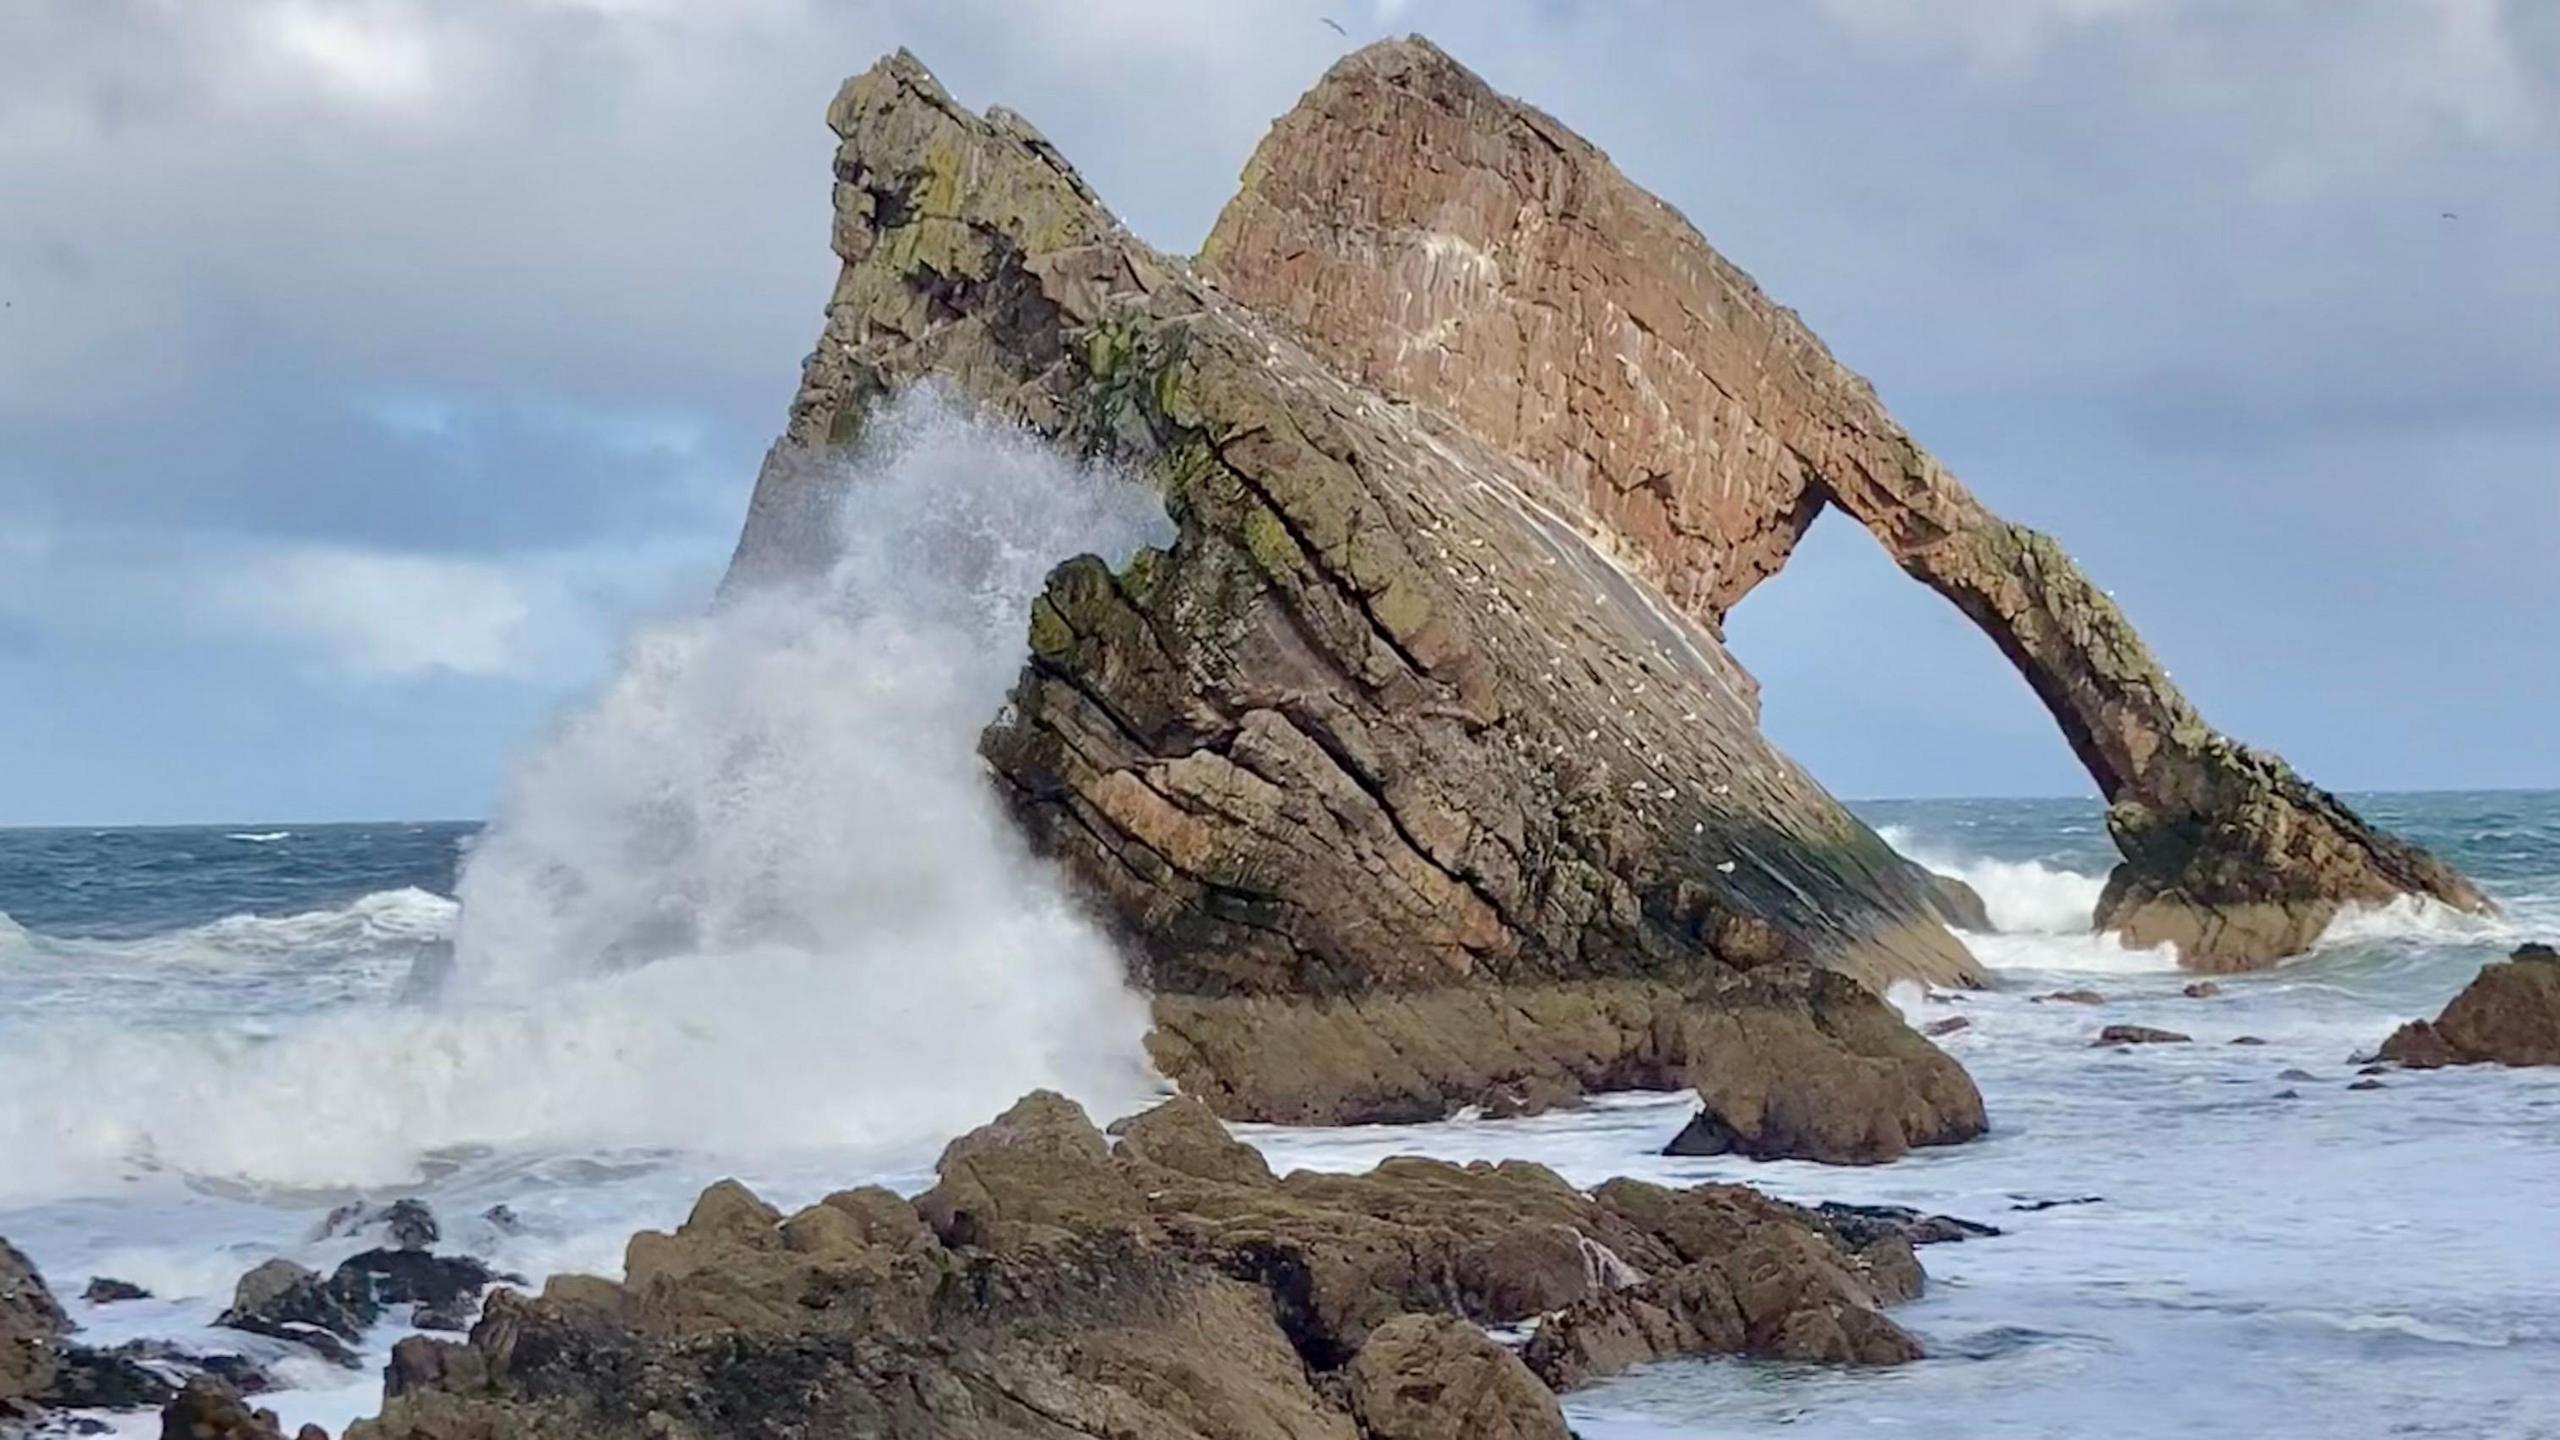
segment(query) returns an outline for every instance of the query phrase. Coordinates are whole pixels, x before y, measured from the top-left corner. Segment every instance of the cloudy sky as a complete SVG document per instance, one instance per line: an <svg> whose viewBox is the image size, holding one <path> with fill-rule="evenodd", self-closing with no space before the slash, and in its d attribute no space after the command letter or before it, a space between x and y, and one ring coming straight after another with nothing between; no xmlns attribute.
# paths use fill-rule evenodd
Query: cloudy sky
<svg viewBox="0 0 2560 1440"><path fill-rule="evenodd" d="M1592 0L1080 0L223 0L6 0L0 28L0 824L481 815L513 750L608 669L629 625L698 606L716 575L828 289L826 103L840 78L904 43L970 104L1007 103L1040 123L1141 234L1174 251L1197 243L1262 128L1349 45L1413 29L1591 136L1808 320L1996 508L2055 532L2115 591L2210 717L2340 788L2560 786L2560 8L2543 0ZM1992 649L1836 516L1733 620L1778 737L1844 795L2084 793L2085 779Z"/></svg>

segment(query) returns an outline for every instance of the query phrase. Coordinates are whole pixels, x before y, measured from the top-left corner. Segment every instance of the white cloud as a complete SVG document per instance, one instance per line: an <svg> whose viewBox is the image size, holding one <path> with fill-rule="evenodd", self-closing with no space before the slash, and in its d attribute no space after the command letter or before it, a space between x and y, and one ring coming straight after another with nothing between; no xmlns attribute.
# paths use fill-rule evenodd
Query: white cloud
<svg viewBox="0 0 2560 1440"><path fill-rule="evenodd" d="M559 598L533 594L537 582L520 570L478 561L333 548L280 551L210 580L211 599L218 612L249 629L309 645L346 674L357 679L397 679L439 672L480 677L526 675L536 659L536 613Z"/></svg>
<svg viewBox="0 0 2560 1440"><path fill-rule="evenodd" d="M415 12L402 5L328 3L317 0L290 0L255 14L251 30L259 49L335 97L362 104L407 108L427 100L435 88L436 66L430 38Z"/></svg>

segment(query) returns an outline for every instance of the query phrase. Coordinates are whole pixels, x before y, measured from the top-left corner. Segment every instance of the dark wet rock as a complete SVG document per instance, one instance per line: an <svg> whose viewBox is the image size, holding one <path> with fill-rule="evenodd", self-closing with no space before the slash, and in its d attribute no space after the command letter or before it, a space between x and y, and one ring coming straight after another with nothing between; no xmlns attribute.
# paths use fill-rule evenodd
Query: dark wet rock
<svg viewBox="0 0 2560 1440"><path fill-rule="evenodd" d="M2382 1064L2366 1064L2359 1067L2355 1072L2357 1076L2370 1078L2390 1073L2390 1067Z"/></svg>
<svg viewBox="0 0 2560 1440"><path fill-rule="evenodd" d="M2385 1082L2377 1078L2368 1077L2351 1082L2345 1088L2351 1091L2368 1091L2386 1088Z"/></svg>
<svg viewBox="0 0 2560 1440"><path fill-rule="evenodd" d="M370 1297L373 1309L395 1304L413 1304L448 1309L473 1298L490 1284L521 1278L502 1274L470 1256L439 1256L414 1248L368 1250L346 1259L332 1275L331 1289L345 1294L360 1291Z"/></svg>
<svg viewBox="0 0 2560 1440"><path fill-rule="evenodd" d="M93 1306L153 1298L150 1291L133 1283L111 1277L93 1276L83 1290L82 1299Z"/></svg>
<svg viewBox="0 0 2560 1440"><path fill-rule="evenodd" d="M2104 1004L2107 997L2100 992L2087 989L2072 989L2051 992L2030 998L2037 1003L2067 1003L2089 1005Z"/></svg>
<svg viewBox="0 0 2560 1440"><path fill-rule="evenodd" d="M1963 1016L1952 1016L1933 1021L1922 1027L1921 1032L1924 1036L1935 1038L1954 1033L1969 1028L1971 1024L1970 1018Z"/></svg>
<svg viewBox="0 0 2560 1440"><path fill-rule="evenodd" d="M2025 1199L2013 1203L2009 1208L2015 1212L2039 1212L2057 1208L2104 1203L2104 1197L2092 1195L2085 1196Z"/></svg>
<svg viewBox="0 0 2560 1440"><path fill-rule="evenodd" d="M2247 1034L2231 1037L2227 1043L2236 1046L2262 1046L2268 1043L2263 1037Z"/></svg>
<svg viewBox="0 0 2560 1440"><path fill-rule="evenodd" d="M2377 1058L2415 1069L2481 1063L2526 1066L2560 1065L2560 955L2547 945L2529 944L2519 947L2507 961L2486 965L2433 1021L2411 1021L2384 1041Z"/></svg>
<svg viewBox="0 0 2560 1440"><path fill-rule="evenodd" d="M161 1440L283 1440L279 1424L272 1411L251 1408L237 1391L215 1378L197 1377L167 1401L162 1413ZM306 1440L312 1427L307 1427L298 1440Z"/></svg>
<svg viewBox="0 0 2560 1440"><path fill-rule="evenodd" d="M2301 1099L2300 1091L2290 1088L2278 1091L2274 1094L2273 1098L2281 1100L2290 1100Z"/></svg>
<svg viewBox="0 0 2560 1440"><path fill-rule="evenodd" d="M413 1198L403 1198L392 1203L382 1214L381 1221L391 1249L402 1251L424 1251L432 1248L441 1237L441 1229L431 1209L424 1201Z"/></svg>
<svg viewBox="0 0 2560 1440"><path fill-rule="evenodd" d="M1449 1316L1408 1314L1387 1322L1372 1333L1348 1368L1348 1391L1353 1419L1367 1440L1572 1440L1554 1393L1531 1373L1516 1354L1489 1339L1480 1328Z"/></svg>
<svg viewBox="0 0 2560 1440"><path fill-rule="evenodd" d="M157 1408L168 1401L177 1391L166 1377L123 1348L104 1350L72 1345L61 1348L55 1375L43 1402L57 1409L138 1410Z"/></svg>
<svg viewBox="0 0 2560 1440"><path fill-rule="evenodd" d="M2315 1081L2320 1078L2314 1073L2295 1067L2278 1072L2275 1078L2282 1081Z"/></svg>
<svg viewBox="0 0 2560 1440"><path fill-rule="evenodd" d="M2190 1043L2192 1037L2183 1033L2139 1025L2120 1024L2104 1027L2093 1044L2098 1046L2173 1043Z"/></svg>
<svg viewBox="0 0 2560 1440"><path fill-rule="evenodd" d="M2188 998L2213 998L2222 994L2222 988L2218 983L2208 980L2200 980L2187 983L2182 989L2181 994Z"/></svg>
<svg viewBox="0 0 2560 1440"><path fill-rule="evenodd" d="M493 1205L483 1212L481 1218L501 1234L510 1235L521 1234L524 1228L523 1222L510 1206L501 1203Z"/></svg>
<svg viewBox="0 0 2560 1440"><path fill-rule="evenodd" d="M275 1257L250 1270L237 1283L232 1304L215 1322L225 1327L313 1344L335 1358L346 1354L344 1346L317 1344L316 1335L352 1342L380 1317L381 1307L368 1283L342 1286L293 1261Z"/></svg>
<svg viewBox="0 0 2560 1440"><path fill-rule="evenodd" d="M1814 1210L1852 1249L1862 1248L1889 1235L1899 1236L1915 1246L1996 1237L2003 1233L1999 1228L1979 1222L1892 1205L1867 1205L1833 1201L1820 1203Z"/></svg>
<svg viewBox="0 0 2560 1440"><path fill-rule="evenodd" d="M1477 1327L1567 1319L1546 1352L1555 1377L1589 1377L1636 1352L1595 1338L1636 1325L1648 1356L1725 1351L1857 1364L1910 1357L1918 1347L1881 1309L1920 1285L1905 1237L1880 1231L1856 1249L1823 1217L1734 1185L1677 1190L1619 1180L1586 1194L1541 1167L1390 1160L1366 1175L1273 1174L1197 1100L1175 1100L1101 1134L1069 1100L1037 1093L947 1148L937 1185L911 1204L884 1190L846 1191L785 1217L733 1181L710 1188L677 1231L634 1236L621 1282L556 1276L537 1297L500 1289L467 1342L410 1336L393 1349L384 1416L351 1430L351 1440L857 1434L907 1440L1229 1437L1270 1440L1563 1435L1549 1388Z"/></svg>

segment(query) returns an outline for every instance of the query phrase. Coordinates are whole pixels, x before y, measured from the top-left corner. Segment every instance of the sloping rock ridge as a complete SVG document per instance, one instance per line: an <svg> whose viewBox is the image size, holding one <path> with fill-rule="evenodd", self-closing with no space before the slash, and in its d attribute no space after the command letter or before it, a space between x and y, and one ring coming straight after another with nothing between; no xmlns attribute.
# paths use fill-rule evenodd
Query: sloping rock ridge
<svg viewBox="0 0 2560 1440"><path fill-rule="evenodd" d="M1904 570L1955 604L1995 642L2046 705L2109 803L2109 825L2124 857L2098 906L2097 923L2142 946L2171 941L2196 969L2242 969L2308 948L2342 904L2416 895L2477 911L2488 902L2435 857L2372 827L2276 759L2206 726L2114 604L2049 537L1994 516L1887 415L1870 387L1669 208L1553 119L1504 97L1421 39L1375 44L1343 60L1268 134L1204 248L1199 267L1228 294L1292 324L1310 346L1366 385L1439 411L1473 436L1530 464L1537 502L1602 543L1709 630L1786 556L1824 507L1842 509L1875 536Z"/></svg>
<svg viewBox="0 0 2560 1440"><path fill-rule="evenodd" d="M786 1217L734 1181L712 1187L677 1231L634 1236L621 1281L556 1276L536 1298L500 1291L465 1344L415 1336L395 1348L382 1416L349 1429L348 1440L462 1440L466 1437L778 1437L837 1433L909 1440L1362 1440L1566 1437L1555 1390L1668 1354L1734 1353L1849 1366L1915 1359L1921 1347L1883 1311L1925 1284L1907 1237L1891 1228L1853 1240L1816 1214L1732 1185L1678 1190L1620 1180L1585 1195L1539 1165L1390 1160L1368 1175L1275 1175L1196 1101L1177 1100L1125 1122L1107 1139L1073 1102L1042 1091L946 1149L937 1185L911 1202L881 1188L849 1189ZM1541 1318L1537 1343L1515 1354L1479 1329Z"/></svg>
<svg viewBox="0 0 2560 1440"><path fill-rule="evenodd" d="M1426 408L1391 403L1127 234L1047 141L1009 112L969 113L903 52L847 84L830 111L839 147L834 244L845 263L784 436L762 473L732 576L795 563L821 533L830 448L854 441L876 397L930 379L1073 450L1116 458L1160 486L1179 537L1115 574L1096 561L1061 566L1029 619L1034 659L982 747L1029 831L1120 922L1142 982L1202 1030L1205 1006L1240 1016L1263 1001L1356 1014L1374 997L1549 988L1638 980L1696 990L1763 967L1824 964L1864 978L1969 979L1975 967L1943 922L1981 923L1978 901L1898 856L1760 736L1749 681L1715 637L1669 607L1552 506L1536 469ZM1382 1040L1425 1077L1438 1112L1475 1099L1463 1059L1424 1035ZM1181 1078L1236 1097L1198 1067Z"/></svg>

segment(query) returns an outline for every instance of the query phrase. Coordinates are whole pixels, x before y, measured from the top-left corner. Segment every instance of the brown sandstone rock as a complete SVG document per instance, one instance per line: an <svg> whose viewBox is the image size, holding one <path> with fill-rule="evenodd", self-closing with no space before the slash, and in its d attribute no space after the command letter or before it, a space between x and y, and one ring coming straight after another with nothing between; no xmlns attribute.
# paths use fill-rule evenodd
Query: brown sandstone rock
<svg viewBox="0 0 2560 1440"><path fill-rule="evenodd" d="M2560 1065L2560 954L2547 945L2528 944L2517 949L2508 961L2486 965L2433 1021L2415 1020L2401 1027L2381 1045L2378 1058L2412 1068L2494 1062L2513 1066Z"/></svg>
<svg viewBox="0 0 2560 1440"><path fill-rule="evenodd" d="M1690 1010L1683 1048L1686 1078L1698 1093L1702 1109L1667 1152L1692 1156L1730 1151L1758 1158L1807 1158L1834 1163L1878 1163L1898 1158L1912 1147L1960 1142L1983 1133L1987 1123L1979 1091L1959 1064L1910 1029L1889 1005L1845 977L1821 971L1771 969L1731 980Z"/></svg>
<svg viewBox="0 0 2560 1440"><path fill-rule="evenodd" d="M2306 949L2342 903L2414 894L2485 910L2478 891L2432 856L2374 829L2270 755L2235 743L2205 725L2109 598L2048 537L1993 516L1886 414L1870 387L1673 212L1554 119L1499 95L1426 41L1375 44L1342 60L1272 129L1204 247L1200 264L1230 296L1294 322L1315 348L1368 385L1445 412L1470 433L1529 462L1547 483L1540 501L1608 543L1687 614L1709 627L1783 561L1826 504L1870 530L1907 572L1960 607L2022 672L2110 802L2109 826L2124 854L2096 918L2138 945L2174 941L2192 967L2236 969Z"/></svg>
<svg viewBox="0 0 2560 1440"><path fill-rule="evenodd" d="M1475 1325L1444 1316L1409 1314L1387 1323L1372 1334L1348 1369L1352 1413L1369 1440L1571 1440L1554 1393L1529 1372L1516 1355L1492 1341Z"/></svg>
<svg viewBox="0 0 2560 1440"><path fill-rule="evenodd" d="M412 1337L395 1348L383 1416L351 1428L348 1440L639 1440L853 1434L903 1440L1356 1440L1365 1437L1555 1437L1565 1433L1549 1388L1476 1328L1553 1314L1552 1375L1579 1379L1644 1357L1723 1351L1859 1364L1911 1357L1918 1348L1880 1309L1919 1285L1902 1233L1877 1231L1855 1250L1820 1216L1731 1185L1678 1191L1620 1181L1585 1195L1541 1167L1392 1160L1367 1175L1272 1175L1198 1101L1176 1100L1123 1124L1115 1146L1058 1097L1035 1094L950 1148L939 1185L912 1208L878 1190L848 1191L781 1220L733 1181L712 1188L676 1232L634 1236L628 1283L558 1277L537 1298L499 1291L467 1343ZM1642 1347L1601 1345L1607 1328L1645 1324Z"/></svg>

